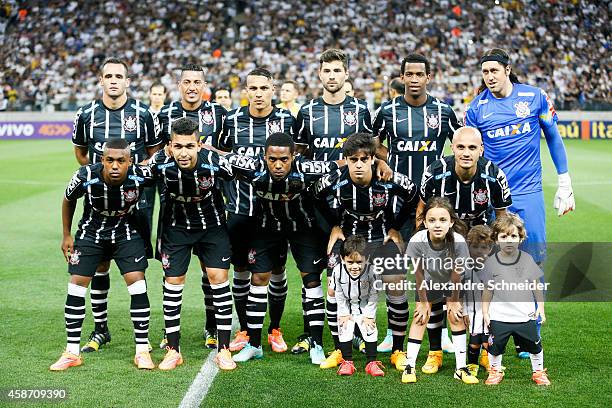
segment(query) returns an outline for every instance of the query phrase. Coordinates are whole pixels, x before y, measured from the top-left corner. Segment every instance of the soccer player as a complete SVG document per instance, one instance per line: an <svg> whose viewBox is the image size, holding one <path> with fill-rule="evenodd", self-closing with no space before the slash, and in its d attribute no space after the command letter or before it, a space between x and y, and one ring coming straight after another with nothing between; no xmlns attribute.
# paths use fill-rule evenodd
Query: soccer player
<svg viewBox="0 0 612 408"><path fill-rule="evenodd" d="M296 119L294 136L299 152L304 153L316 160L337 160L342 158L342 151L343 145L349 135L361 132L371 133L371 119L369 107L365 100L348 96L344 91L344 86L349 76L348 57L344 51L336 49L327 49L319 57L319 77L323 86L323 96L309 101L301 107ZM305 333L299 337L296 345L292 348L292 352L297 353L309 351L309 344L306 319L304 325ZM319 213L317 218L324 231L329 235L330 227ZM331 313L333 325L335 321L335 304L327 304L328 320ZM328 276L335 265L328 264ZM333 332L337 331L334 324Z"/></svg>
<svg viewBox="0 0 612 408"><path fill-rule="evenodd" d="M454 131L460 127L457 117L451 107L427 93L427 86L431 79L431 65L427 58L419 54L410 54L401 61L400 78L404 85L404 94L383 103L376 112L372 131L379 140L378 157L386 160L393 170L406 175L419 186L423 173L427 166L441 157L446 139L451 140ZM416 214L410 214L410 222L406 222L401 232L405 241L409 240L413 230ZM378 352L391 352L392 340L389 329L385 338L379 345ZM453 346L446 334L443 338L443 347L450 352ZM395 200L393 204L394 213L398 211L399 202ZM388 148L383 145L386 140Z"/></svg>
<svg viewBox="0 0 612 408"><path fill-rule="evenodd" d="M230 242L226 226L222 194L217 185L219 179L231 179L231 171L224 160L215 152L201 148L199 124L188 118L180 118L173 123L168 153L164 150L160 151L149 160L149 166L153 175L162 181L164 193L165 205L160 214L157 249L164 273L163 300L165 331L167 338L167 353L158 368L162 370L171 370L183 363L180 347L180 317L184 284L192 250L198 256L210 283L216 324L215 330L218 336L216 362L221 370L233 370L235 366L228 349L230 340L232 319L232 301L228 277L229 261L231 257Z"/></svg>
<svg viewBox="0 0 612 408"><path fill-rule="evenodd" d="M76 158L80 165L95 164L101 161L104 146L108 141L119 138L124 139L129 143L133 163L142 163L162 146L162 140L159 136L160 130L157 118L149 110L147 105L136 99L127 97L127 89L130 83L128 67L124 61L116 58L110 58L104 61L100 69L99 82L102 89L102 98L94 100L78 110L75 119L72 141ZM102 259L92 280L90 293L95 327L88 342L83 348L84 352L97 351L101 345L110 342L111 338L107 323L107 302L110 285L109 271L110 263L108 259ZM137 210L134 215L137 226L141 232L142 239L147 243L147 256L153 256L150 241L150 226L147 222L149 205L142 194Z"/></svg>
<svg viewBox="0 0 612 408"><path fill-rule="evenodd" d="M202 100L201 96L206 85L204 70L200 65L188 64L181 68L181 73L177 84L180 95L180 100L171 102L163 107L159 115L162 132L162 137L166 142L170 141L174 122L181 118L189 118L197 123L200 142L205 145L217 146L219 138L222 133L225 120L227 113L226 109L218 104ZM203 336L206 348L217 348L217 338L213 299L213 293L209 279L206 272L206 265L201 264L201 287L203 292L206 318ZM166 339L159 346L163 349L167 344Z"/></svg>
<svg viewBox="0 0 612 408"><path fill-rule="evenodd" d="M367 363L365 371L370 376L384 376L381 361L376 361L377 345L376 312L378 295L377 284L378 276L373 272L366 253L366 240L358 235L352 235L347 238L342 245L340 252L342 259L341 263L337 264L332 273L333 283L338 309L338 316L339 338L343 360L337 372L340 375L353 375L355 369L352 357L352 342L355 326L360 326L366 346L366 353Z"/></svg>
<svg viewBox="0 0 612 408"><path fill-rule="evenodd" d="M280 98L281 102L276 106L290 111L293 116L296 117L300 108L300 107L297 103L297 99L299 95L299 84L292 80L286 80L281 84L280 94Z"/></svg>
<svg viewBox="0 0 612 408"><path fill-rule="evenodd" d="M485 262L483 270L483 281L487 283L482 295L482 308L485 324L489 329L489 349L490 371L485 384L490 385L499 384L505 375L501 365L503 355L508 338L512 335L519 336L521 345L530 356L532 367L532 379L538 385L551 385L544 367L543 349L535 320L546 321L543 294L542 290L515 290L498 288L499 284L539 283L543 273L528 253L519 250L519 243L525 239L527 232L521 219L515 214L511 213L496 219L492 226L494 239L500 249ZM537 303L532 302L535 296Z"/></svg>
<svg viewBox="0 0 612 408"><path fill-rule="evenodd" d="M222 106L229 112L232 108L232 101L231 94L229 90L224 88L220 88L215 91L214 96L214 102Z"/></svg>
<svg viewBox="0 0 612 408"><path fill-rule="evenodd" d="M294 119L290 112L272 105L275 88L272 75L267 69L257 68L246 74L246 88L249 104L229 112L220 144L221 148L238 154L255 157L263 153L266 140L271 134L281 132L292 134ZM240 328L230 345L230 351L240 351L249 341L247 333L247 298L249 294L251 277L249 271L253 236L244 232L256 230L256 220L257 198L252 185L240 179L225 183L225 193L227 201L228 225L232 249L232 262L234 266L234 273L232 289ZM270 325L268 329L268 341L276 353L288 350L279 327L287 294L287 283L284 269L287 247L274 249L277 254L268 288L268 299L270 311Z"/></svg>
<svg viewBox="0 0 612 408"><path fill-rule="evenodd" d="M133 165L130 147L127 140L114 138L106 142L99 157L100 162L83 166L75 173L66 189L62 207L63 238L61 248L68 265L70 278L65 306L65 321L67 337L66 350L55 364L50 366L51 371L61 371L83 364L79 351L82 325L85 315L85 297L88 286L101 262L114 259L124 278L131 298L130 313L133 324L136 349L134 364L140 369L153 369L154 365L149 354L148 337L150 310L144 273L148 265L144 241L132 224L129 215L134 211L146 183L153 184L149 172ZM77 200L84 196L84 210L74 240L71 234L72 224Z"/></svg>
<svg viewBox="0 0 612 408"><path fill-rule="evenodd" d="M401 77L396 77L392 79L391 79L388 84L388 91L389 99L393 99L399 96L405 95L404 94L405 90L405 86L403 81Z"/></svg>
<svg viewBox="0 0 612 408"><path fill-rule="evenodd" d="M262 358L261 331L266 311L267 286L277 261L277 254L274 248L291 246L291 251L301 275L306 301L302 304L308 320L309 331L313 339L310 355L312 364L320 365L325 358L323 350L324 302L320 275L326 264L325 235L315 220L313 197L306 191L310 185L324 175L338 169L338 163L306 160L302 155L294 158L295 148L291 135L284 133L274 133L266 140L264 156L255 158L232 154L227 157L235 176L249 182L258 198L257 223L255 230L250 231L254 236L249 254L250 270L252 274L250 290L247 302L247 316L249 343L234 357L235 361L243 362L255 358Z"/></svg>
<svg viewBox="0 0 612 408"><path fill-rule="evenodd" d="M167 91L165 86L160 82L154 82L151 86L149 90L149 110L156 115L159 114L163 106L164 106L167 95Z"/></svg>
<svg viewBox="0 0 612 408"><path fill-rule="evenodd" d="M349 137L342 147L347 166L324 177L316 183L314 191L318 199L319 208L326 220L332 227L327 250L333 259L338 257L338 247L345 236L357 234L361 235L376 249L374 257L395 257L402 242L399 230L415 206L417 193L415 185L404 175L398 172L393 172L390 181L381 181L376 172L380 161L374 162L377 143L368 133L359 133ZM399 370L403 370L406 363L406 354L402 351L408 315L408 304L405 290L392 290L387 286L386 294L388 309L388 320L393 333L393 351L390 362ZM321 368L331 368L337 366L342 360L336 328L336 308L328 308L328 321L335 344L335 351L321 364ZM390 271L383 275L383 282L388 281L401 284L405 277L402 271ZM404 201L400 211L395 218L389 211L391 201L398 196ZM331 286L328 290L327 303L335 306L337 303ZM331 208L329 198L335 198L339 204L337 209Z"/></svg>
<svg viewBox="0 0 612 408"><path fill-rule="evenodd" d="M466 332L458 289L446 290L435 289L434 284L460 283L469 255L468 248L462 235L465 231L465 225L456 215L448 199L441 197L433 197L427 203L423 211L421 220L425 228L415 233L408 243L406 254L412 260L415 270L416 289L415 293L416 301L415 310L409 333L407 352L407 364L401 379L402 383L416 383L415 365L426 325L432 313L432 304L446 299L453 341L456 367L453 377L467 384L476 384L479 380L468 371L466 364Z"/></svg>

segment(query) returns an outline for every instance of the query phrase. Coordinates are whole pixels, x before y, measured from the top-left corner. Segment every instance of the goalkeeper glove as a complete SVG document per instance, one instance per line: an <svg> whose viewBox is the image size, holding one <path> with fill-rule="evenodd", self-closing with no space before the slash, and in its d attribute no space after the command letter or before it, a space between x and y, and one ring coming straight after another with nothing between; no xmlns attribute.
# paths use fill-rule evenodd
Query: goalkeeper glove
<svg viewBox="0 0 612 408"><path fill-rule="evenodd" d="M575 210L575 201L571 184L571 179L569 173L558 174L558 188L555 195L554 202L554 207L558 212L558 216L561 216L571 211Z"/></svg>

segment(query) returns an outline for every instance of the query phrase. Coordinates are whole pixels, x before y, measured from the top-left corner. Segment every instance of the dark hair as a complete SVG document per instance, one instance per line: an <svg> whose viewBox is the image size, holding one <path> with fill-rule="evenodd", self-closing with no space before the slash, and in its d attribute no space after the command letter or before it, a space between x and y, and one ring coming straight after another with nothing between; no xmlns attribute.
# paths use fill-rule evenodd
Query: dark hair
<svg viewBox="0 0 612 408"><path fill-rule="evenodd" d="M346 140L343 145L343 156L346 157L354 155L360 151L364 151L368 156L374 156L376 149L376 143L371 134L365 133L357 133L350 136Z"/></svg>
<svg viewBox="0 0 612 408"><path fill-rule="evenodd" d="M249 76L261 76L265 77L270 80L273 80L273 76L271 72L264 68L259 67L254 69L247 74L247 78Z"/></svg>
<svg viewBox="0 0 612 408"><path fill-rule="evenodd" d="M410 53L402 60L401 65L401 75L405 75L404 74L405 67L407 63L423 63L425 66L425 71L428 76L431 71L431 67L429 62L427 58L421 54L415 53ZM402 89L402 93L404 92Z"/></svg>
<svg viewBox="0 0 612 408"><path fill-rule="evenodd" d="M487 225L476 225L470 229L467 235L466 239L469 244L476 244L480 243L489 244L493 244L492 232L491 228Z"/></svg>
<svg viewBox="0 0 612 408"><path fill-rule="evenodd" d="M488 50L483 53L483 57L490 56L498 56L503 58L501 59L509 60L509 55L504 49L496 48ZM509 73L509 78L512 83L520 84L521 83L518 79L515 73L511 70L510 75ZM481 93L487 89L484 79L481 79L481 84L478 89L477 94ZM505 64L499 61L496 61L505 68L511 64Z"/></svg>
<svg viewBox="0 0 612 408"><path fill-rule="evenodd" d="M155 82L150 86L149 91L150 91L155 87L162 87L164 89L164 93L168 93L167 92L166 86L163 83L159 82Z"/></svg>
<svg viewBox="0 0 612 408"><path fill-rule="evenodd" d="M321 69L322 63L327 63L335 61L341 61L346 72L348 69L348 58L347 54L343 51L338 49L330 48L321 53L319 61Z"/></svg>
<svg viewBox="0 0 612 408"><path fill-rule="evenodd" d="M511 212L507 212L506 214L496 218L492 225L492 236L493 240L497 241L499 234L503 232L508 233L512 226L516 226L521 242L526 238L526 234L527 235L523 220L516 214Z"/></svg>
<svg viewBox="0 0 612 408"><path fill-rule="evenodd" d="M425 229L425 220L428 211L434 208L443 208L449 213L453 226L450 228L445 237L445 241L448 246L449 251L452 258L456 257L454 234L455 232L463 236L465 236L467 232L467 226L456 214L454 209L449 200L445 197L434 196L428 200L423 211L419 216L416 222L421 224L419 230Z"/></svg>
<svg viewBox="0 0 612 408"><path fill-rule="evenodd" d="M277 132L270 135L267 139L265 143L265 151L267 152L268 147L273 146L285 147L289 147L292 154L294 153L295 149L295 145L290 135L286 133L281 132Z"/></svg>
<svg viewBox="0 0 612 408"><path fill-rule="evenodd" d="M215 89L214 94L216 95L217 92L222 91L226 91L231 94L230 90L229 89L224 87L220 87L220 88Z"/></svg>
<svg viewBox="0 0 612 408"><path fill-rule="evenodd" d="M126 139L117 138L113 138L104 144L103 154L105 154L108 149L127 150L129 150L129 144Z"/></svg>
<svg viewBox="0 0 612 408"><path fill-rule="evenodd" d="M188 71L201 72L203 77L205 76L204 72L204 68L200 65L196 64L192 64L190 63L191 64L186 64L181 67L181 75L182 77L183 73Z"/></svg>
<svg viewBox="0 0 612 408"><path fill-rule="evenodd" d="M180 135L185 136L192 135L196 135L196 140L197 138L196 133L198 129L198 124L194 121L188 118L180 118L172 123L172 127L171 138L175 135Z"/></svg>
<svg viewBox="0 0 612 408"><path fill-rule="evenodd" d="M284 80L281 85L281 86L287 84L292 84L295 89L295 90L299 92L300 90L299 84L296 81L292 80Z"/></svg>
<svg viewBox="0 0 612 408"><path fill-rule="evenodd" d="M366 247L367 243L364 237L360 235L350 235L342 244L340 250L340 254L343 258L348 256L354 253L358 253L364 257L366 256Z"/></svg>
<svg viewBox="0 0 612 408"><path fill-rule="evenodd" d="M397 92L402 95L405 93L405 86L404 84L399 77L394 77L389 83L389 87Z"/></svg>
<svg viewBox="0 0 612 408"><path fill-rule="evenodd" d="M110 58L105 59L100 68L100 70L99 75L102 76L104 68L107 64L120 64L124 66L126 77L130 76L129 75L129 69L127 63L123 60L119 58L114 57L110 57Z"/></svg>

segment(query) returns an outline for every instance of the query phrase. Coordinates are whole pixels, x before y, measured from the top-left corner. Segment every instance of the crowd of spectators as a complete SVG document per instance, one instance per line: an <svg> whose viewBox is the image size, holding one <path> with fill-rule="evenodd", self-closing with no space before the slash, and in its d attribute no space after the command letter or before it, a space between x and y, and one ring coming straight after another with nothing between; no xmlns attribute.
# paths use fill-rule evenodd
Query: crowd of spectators
<svg viewBox="0 0 612 408"><path fill-rule="evenodd" d="M513 68L521 81L545 88L559 109L610 109L610 24L611 2L579 0L545 0L480 1L454 0L416 1L394 0L311 0L194 1L158 0L8 1L0 6L0 37L4 46L0 49L0 110L71 110L99 95L97 71L104 58L115 56L125 59L131 66L131 94L145 99L151 82L160 81L169 87L172 96L176 97L177 70L185 63L196 62L205 65L210 88L230 88L235 103L239 103L241 81L247 72L257 66L266 66L280 79L293 79L301 85L301 100L320 94L320 83L317 74L319 53L330 46L344 49L350 56L350 74L358 94L376 105L386 98L388 80L399 75L399 62L408 52L419 52L431 59L433 74L429 92L459 107L469 101L480 82L478 58L486 48L503 47L510 52Z"/></svg>

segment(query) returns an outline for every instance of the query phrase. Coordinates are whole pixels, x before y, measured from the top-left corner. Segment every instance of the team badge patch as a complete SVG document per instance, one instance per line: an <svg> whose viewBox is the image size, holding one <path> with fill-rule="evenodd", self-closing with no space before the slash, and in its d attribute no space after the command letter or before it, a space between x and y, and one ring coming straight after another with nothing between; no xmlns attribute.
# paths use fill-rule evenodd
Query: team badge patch
<svg viewBox="0 0 612 408"><path fill-rule="evenodd" d="M128 132L132 132L136 130L137 128L137 124L136 117L134 116L128 116L124 118L123 125L124 130Z"/></svg>
<svg viewBox="0 0 612 408"><path fill-rule="evenodd" d="M328 258L328 268L332 269L339 263L338 254L334 253L331 253Z"/></svg>
<svg viewBox="0 0 612 408"><path fill-rule="evenodd" d="M209 189L213 184L213 178L212 176L208 177L203 176L199 178L198 179L198 187L203 190Z"/></svg>
<svg viewBox="0 0 612 408"><path fill-rule="evenodd" d="M169 256L166 254L161 253L161 258L162 268L164 269L168 269L170 266Z"/></svg>
<svg viewBox="0 0 612 408"><path fill-rule="evenodd" d="M437 129L440 125L438 118L438 116L434 114L432 114L427 117L427 126L432 129Z"/></svg>
<svg viewBox="0 0 612 408"><path fill-rule="evenodd" d="M268 129L270 134L275 133L281 133L282 131L282 127L280 121L272 121L268 123Z"/></svg>
<svg viewBox="0 0 612 408"><path fill-rule="evenodd" d="M73 251L70 256L69 263L72 265L78 265L80 261L80 254L82 253L77 250L73 250Z"/></svg>
<svg viewBox="0 0 612 408"><path fill-rule="evenodd" d="M485 190L481 189L474 191L474 195L473 199L475 204L486 204L488 201L488 190L484 189Z"/></svg>
<svg viewBox="0 0 612 408"><path fill-rule="evenodd" d="M255 264L256 261L255 256L256 258L256 253L255 249L250 249L248 255L248 263L251 264Z"/></svg>
<svg viewBox="0 0 612 408"><path fill-rule="evenodd" d="M527 101L523 101L516 104L515 103L516 111L516 116L519 118L526 118L530 113L529 104Z"/></svg>
<svg viewBox="0 0 612 408"><path fill-rule="evenodd" d="M343 112L343 119L344 123L348 126L355 126L357 122L357 117L356 113L352 111L347 111L349 112Z"/></svg>
<svg viewBox="0 0 612 408"><path fill-rule="evenodd" d="M381 193L382 194L377 194L373 195L372 200L374 206L382 206L386 204L386 195Z"/></svg>
<svg viewBox="0 0 612 408"><path fill-rule="evenodd" d="M132 189L130 190L124 191L124 198L126 202L133 202L137 200L138 196L136 190Z"/></svg>
<svg viewBox="0 0 612 408"><path fill-rule="evenodd" d="M213 124L214 120L214 118L211 112L207 110L205 111L200 111L201 118L203 123L207 125L209 125Z"/></svg>

